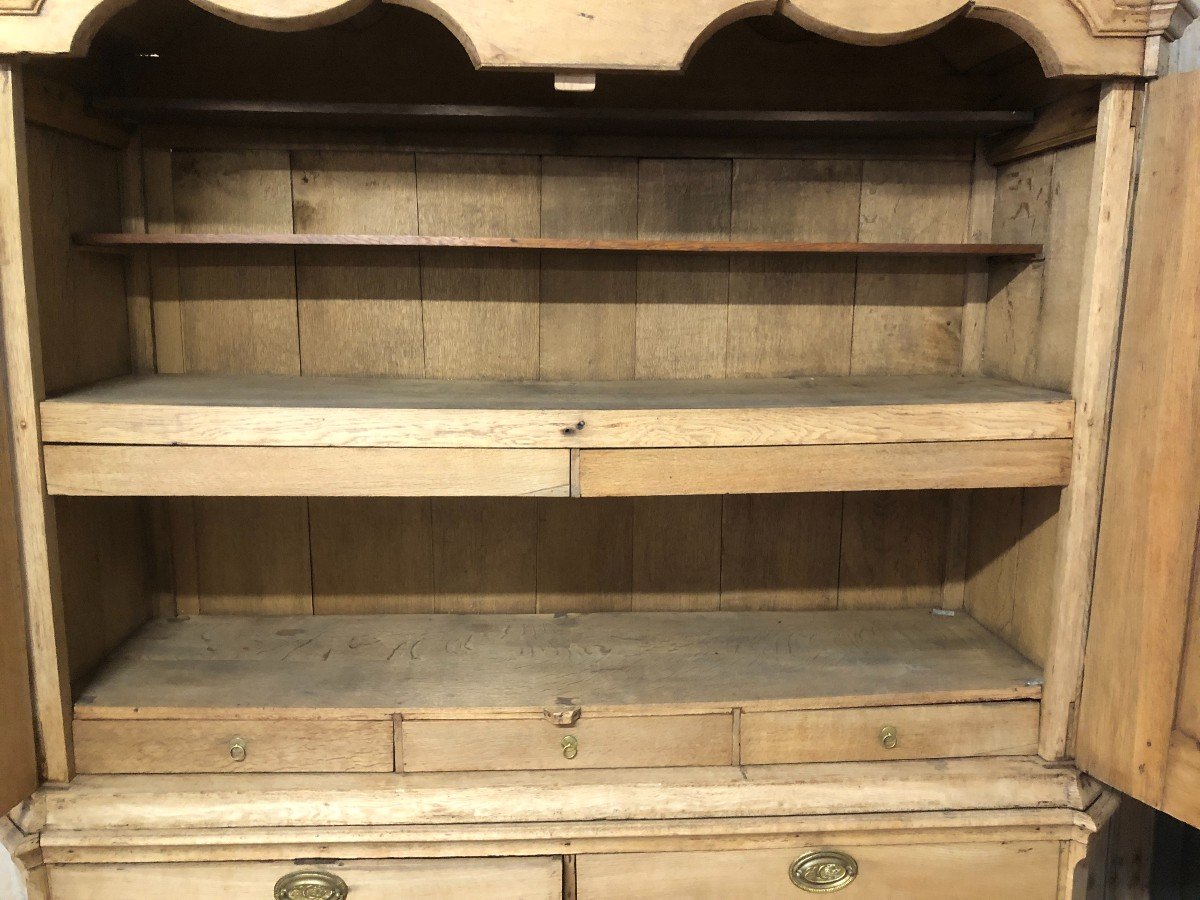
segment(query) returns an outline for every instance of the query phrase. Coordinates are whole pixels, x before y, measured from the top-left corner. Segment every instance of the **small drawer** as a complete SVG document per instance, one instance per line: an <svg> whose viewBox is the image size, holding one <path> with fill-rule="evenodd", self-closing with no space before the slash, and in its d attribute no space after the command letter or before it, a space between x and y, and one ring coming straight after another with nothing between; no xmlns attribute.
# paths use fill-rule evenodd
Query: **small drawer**
<svg viewBox="0 0 1200 900"><path fill-rule="evenodd" d="M55 900L129 900L133 898L220 897L265 900L282 895L288 898L328 898L332 900L465 900L558 900L561 896L561 859L555 858L450 859L367 861L299 866L292 863L218 863L71 865L49 867L51 893Z"/></svg>
<svg viewBox="0 0 1200 900"><path fill-rule="evenodd" d="M1036 701L1005 702L744 713L741 720L741 760L743 764L762 764L947 758L992 755L1027 755L1036 753L1038 739L1039 705Z"/></svg>
<svg viewBox="0 0 1200 900"><path fill-rule="evenodd" d="M208 720L81 720L74 721L76 769L84 774L279 772L390 772L394 770L394 738L392 721Z"/></svg>
<svg viewBox="0 0 1200 900"><path fill-rule="evenodd" d="M1049 841L873 846L801 847L786 849L630 854L581 855L577 857L577 900L675 900L679 898L753 898L757 900L792 900L812 894L834 894L847 900L885 897L893 900L947 900L977 898L992 900L1052 900L1056 897L1059 866L1059 842Z"/></svg>
<svg viewBox="0 0 1200 900"><path fill-rule="evenodd" d="M398 754L401 770L406 772L524 770L729 765L733 762L733 727L731 714L702 714L653 717L584 717L569 727L559 727L541 719L483 720L421 720L401 722L401 743Z"/></svg>

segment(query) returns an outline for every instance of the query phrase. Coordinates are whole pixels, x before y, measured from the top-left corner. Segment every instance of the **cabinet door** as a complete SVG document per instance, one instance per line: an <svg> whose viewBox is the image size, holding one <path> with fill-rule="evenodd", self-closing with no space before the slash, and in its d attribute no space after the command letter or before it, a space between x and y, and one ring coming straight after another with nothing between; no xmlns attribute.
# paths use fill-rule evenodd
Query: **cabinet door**
<svg viewBox="0 0 1200 900"><path fill-rule="evenodd" d="M37 774L27 648L27 635L24 605L24 588L20 567L7 392L5 384L0 392L0 532L0 816L31 793L37 784Z"/></svg>
<svg viewBox="0 0 1200 900"><path fill-rule="evenodd" d="M1076 749L1081 768L1118 789L1195 825L1200 825L1200 601L1197 597L1197 527L1200 520L1200 130L1200 72L1166 77L1148 88L1126 303L1118 366Z"/></svg>

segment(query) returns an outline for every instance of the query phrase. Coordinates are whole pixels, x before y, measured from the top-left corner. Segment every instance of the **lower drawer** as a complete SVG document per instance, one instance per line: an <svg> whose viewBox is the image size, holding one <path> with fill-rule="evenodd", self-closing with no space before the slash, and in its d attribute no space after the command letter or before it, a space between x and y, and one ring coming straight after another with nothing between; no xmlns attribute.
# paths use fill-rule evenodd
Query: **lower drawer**
<svg viewBox="0 0 1200 900"><path fill-rule="evenodd" d="M1059 866L1059 844L1054 841L930 845L854 846L836 848L834 856L823 848L812 848L577 856L577 900L669 900L722 900L741 898L793 900L808 893L836 893L838 897L901 900L978 900L1052 900L1056 897Z"/></svg>
<svg viewBox="0 0 1200 900"><path fill-rule="evenodd" d="M76 769L82 774L203 773L245 772L314 773L390 772L394 770L394 734L391 720L355 721L99 720L77 719L74 724Z"/></svg>
<svg viewBox="0 0 1200 900"><path fill-rule="evenodd" d="M741 720L741 759L744 764L871 761L894 759L926 759L1002 755L1033 755L1037 751L1040 703L1030 701L951 704L919 706L744 713Z"/></svg>
<svg viewBox="0 0 1200 900"><path fill-rule="evenodd" d="M569 727L558 727L542 719L484 720L418 720L401 722L399 757L402 772L527 770L730 765L733 761L733 723L731 714L701 714L652 717L585 717Z"/></svg>
<svg viewBox="0 0 1200 900"><path fill-rule="evenodd" d="M344 895L349 900L479 900L558 900L562 893L561 860L556 857L542 858L405 860L298 866L291 863L126 864L52 866L48 872L53 900L130 900L136 898L226 897L241 900L269 900L276 896L289 900L332 900ZM343 886L349 890L341 896L337 890Z"/></svg>

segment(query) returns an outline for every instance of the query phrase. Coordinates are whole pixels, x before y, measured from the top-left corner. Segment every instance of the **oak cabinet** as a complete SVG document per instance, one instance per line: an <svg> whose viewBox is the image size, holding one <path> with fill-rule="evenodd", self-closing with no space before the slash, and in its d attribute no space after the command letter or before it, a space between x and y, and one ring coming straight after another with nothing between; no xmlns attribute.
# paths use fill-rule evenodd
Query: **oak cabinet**
<svg viewBox="0 0 1200 900"><path fill-rule="evenodd" d="M1200 79L1156 69L1192 8L1085 0L899 3L604 0L582 4L395 0L287 5L46 0L0 5L0 288L6 381L0 477L0 787L5 833L38 891L66 900L197 889L258 893L352 896L781 896L836 888L846 895L1067 897L1090 835L1114 810L1110 786L1190 821L1200 821L1200 630L1192 588L1200 479L1193 461L1197 283L1186 250L1196 230L1195 119Z"/></svg>

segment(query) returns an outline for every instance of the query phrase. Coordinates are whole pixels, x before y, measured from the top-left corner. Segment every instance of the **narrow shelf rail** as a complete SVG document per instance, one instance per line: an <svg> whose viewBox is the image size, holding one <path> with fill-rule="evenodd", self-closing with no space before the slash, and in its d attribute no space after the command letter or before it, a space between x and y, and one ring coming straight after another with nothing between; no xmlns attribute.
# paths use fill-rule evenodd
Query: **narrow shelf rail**
<svg viewBox="0 0 1200 900"><path fill-rule="evenodd" d="M594 106L530 106L332 102L295 102L264 100L108 97L95 100L95 109L142 123L297 124L337 122L344 125L431 129L443 131L512 131L565 134L771 136L925 136L934 137L988 135L1032 124L1036 116L1029 110L736 110L657 108L609 108Z"/></svg>
<svg viewBox="0 0 1200 900"><path fill-rule="evenodd" d="M74 237L75 246L100 250L128 251L139 247L189 248L351 246L361 247L499 249L553 251L589 251L655 253L720 253L896 256L1038 257L1044 249L1040 244L810 242L625 239L574 239L533 237L443 236L364 234L225 234L203 233L180 234L83 233Z"/></svg>

